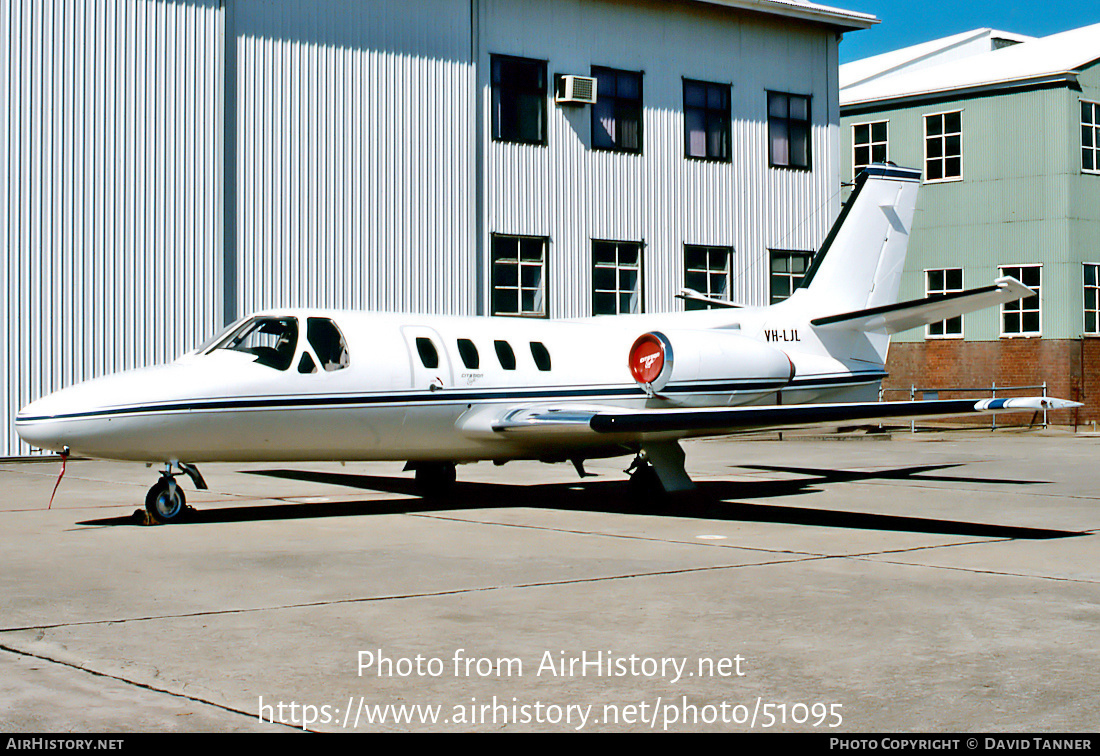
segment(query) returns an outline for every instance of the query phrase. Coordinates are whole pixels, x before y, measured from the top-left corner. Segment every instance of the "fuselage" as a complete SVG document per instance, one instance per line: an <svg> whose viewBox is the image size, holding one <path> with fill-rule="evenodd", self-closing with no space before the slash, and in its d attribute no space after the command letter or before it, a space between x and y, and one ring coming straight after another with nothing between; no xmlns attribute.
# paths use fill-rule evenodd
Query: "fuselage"
<svg viewBox="0 0 1100 756"><path fill-rule="evenodd" d="M796 298L772 307L552 321L510 318L442 317L322 310L272 310L244 319L207 344L166 365L114 374L64 389L25 406L16 420L17 432L32 446L100 458L147 461L436 460L460 461L609 455L628 439L611 439L600 446L555 449L504 442L478 430L477 416L520 405L660 407L706 407L874 399L883 373L881 350L866 334L821 335L809 324ZM659 387L640 383L631 372L627 357L639 335L660 332L669 344L668 370Z"/></svg>

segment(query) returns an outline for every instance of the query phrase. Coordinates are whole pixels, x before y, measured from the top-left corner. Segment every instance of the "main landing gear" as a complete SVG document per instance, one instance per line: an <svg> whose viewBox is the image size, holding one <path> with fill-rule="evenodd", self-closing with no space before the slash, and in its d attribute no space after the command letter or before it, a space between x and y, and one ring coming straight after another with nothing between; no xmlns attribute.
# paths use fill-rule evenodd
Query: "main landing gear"
<svg viewBox="0 0 1100 756"><path fill-rule="evenodd" d="M146 497L146 510L155 521L161 524L175 523L181 521L190 509L186 504L186 498L182 489L175 480L178 475L185 474L191 479L197 489L206 490L208 486L195 466L174 461L166 463L160 479L150 489ZM176 466L179 471L173 471Z"/></svg>
<svg viewBox="0 0 1100 756"><path fill-rule="evenodd" d="M643 445L639 453L626 471L630 476L631 487L640 492L661 491L669 494L693 491L695 486L688 476L684 467L685 456L677 441L650 442Z"/></svg>

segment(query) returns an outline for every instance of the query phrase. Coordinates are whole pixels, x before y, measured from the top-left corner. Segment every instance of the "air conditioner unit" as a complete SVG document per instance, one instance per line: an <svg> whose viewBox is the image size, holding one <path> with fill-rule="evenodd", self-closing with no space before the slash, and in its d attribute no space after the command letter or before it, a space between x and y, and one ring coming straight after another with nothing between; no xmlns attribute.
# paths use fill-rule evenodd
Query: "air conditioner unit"
<svg viewBox="0 0 1100 756"><path fill-rule="evenodd" d="M555 102L563 104L595 104L597 97L597 82L596 78L574 75L559 75L556 80Z"/></svg>

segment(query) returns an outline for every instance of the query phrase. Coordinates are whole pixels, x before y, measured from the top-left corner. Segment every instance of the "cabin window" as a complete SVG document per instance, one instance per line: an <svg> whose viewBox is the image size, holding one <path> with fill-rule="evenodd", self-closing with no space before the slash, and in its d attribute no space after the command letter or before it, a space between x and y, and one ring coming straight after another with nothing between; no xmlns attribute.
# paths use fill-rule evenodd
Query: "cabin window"
<svg viewBox="0 0 1100 756"><path fill-rule="evenodd" d="M856 124L852 126L853 160L853 178L859 175L863 169L872 164L880 164L888 162L888 121L883 121L870 123Z"/></svg>
<svg viewBox="0 0 1100 756"><path fill-rule="evenodd" d="M609 68L593 67L590 72L597 81L597 101L592 107L592 148L635 153L642 153L642 76L640 72L623 71Z"/></svg>
<svg viewBox="0 0 1100 756"><path fill-rule="evenodd" d="M424 367L430 369L436 369L439 365L439 356L436 348L431 339L424 337L416 337L415 342L419 357Z"/></svg>
<svg viewBox="0 0 1100 756"><path fill-rule="evenodd" d="M530 349L537 368L541 371L547 371L551 370L551 360L549 352L542 342L530 342Z"/></svg>
<svg viewBox="0 0 1100 756"><path fill-rule="evenodd" d="M800 287L808 269L812 256L811 252L783 250L770 250L770 303L774 304L790 297L796 289Z"/></svg>
<svg viewBox="0 0 1100 756"><path fill-rule="evenodd" d="M307 339L324 371L330 372L346 368L349 364L349 356L346 344L341 332L333 321L327 318L309 317L307 321Z"/></svg>
<svg viewBox="0 0 1100 756"><path fill-rule="evenodd" d="M731 162L731 130L730 85L689 80L685 79L683 83L685 142L685 153L687 157L726 162Z"/></svg>
<svg viewBox="0 0 1100 756"><path fill-rule="evenodd" d="M593 315L639 313L643 311L642 294L642 243L634 242L594 241L592 242L593 258Z"/></svg>
<svg viewBox="0 0 1100 756"><path fill-rule="evenodd" d="M769 159L771 167L784 167L804 169L811 169L810 138L810 97L801 95L773 92L768 92Z"/></svg>
<svg viewBox="0 0 1100 756"><path fill-rule="evenodd" d="M1014 277L1036 293L1032 296L1001 305L1002 319L1002 336L1040 336L1042 330L1041 307L1041 265L1018 265L1014 266L1000 266L1001 275Z"/></svg>
<svg viewBox="0 0 1100 756"><path fill-rule="evenodd" d="M458 350L462 361L466 368L471 369L475 369L479 368L480 360L478 352L476 347L472 341L468 339L458 339L457 344Z"/></svg>
<svg viewBox="0 0 1100 756"><path fill-rule="evenodd" d="M303 351L299 361L297 371L302 374L310 374L318 372L316 365L314 361L308 352Z"/></svg>
<svg viewBox="0 0 1100 756"><path fill-rule="evenodd" d="M249 320L223 340L215 349L224 349L253 355L256 363L279 370L285 370L289 368L296 350L298 335L298 323L296 318L288 317L273 317L261 316Z"/></svg>
<svg viewBox="0 0 1100 756"><path fill-rule="evenodd" d="M730 300L731 269L732 248L695 245L685 245L685 287L696 291L705 296L716 299ZM689 310L712 309L711 305L692 300L685 300L685 309Z"/></svg>
<svg viewBox="0 0 1100 756"><path fill-rule="evenodd" d="M547 103L547 83L546 62L537 60L498 55L491 55L492 97L492 135L494 140L539 145L546 145Z"/></svg>
<svg viewBox="0 0 1100 756"><path fill-rule="evenodd" d="M501 340L494 340L494 346L498 360L502 368L506 370L516 370L516 358L513 350L508 342Z"/></svg>
<svg viewBox="0 0 1100 756"><path fill-rule="evenodd" d="M1093 173L1100 173L1100 103L1081 101L1082 112L1081 121L1082 143L1082 168L1084 172Z"/></svg>
<svg viewBox="0 0 1100 756"><path fill-rule="evenodd" d="M926 295L931 296L955 293L963 291L963 269L959 268L948 268L950 269L926 270ZM959 315L940 322L928 324L925 335L930 338L951 337L958 337L963 335L962 315Z"/></svg>
<svg viewBox="0 0 1100 756"><path fill-rule="evenodd" d="M961 111L951 112L924 116L925 128L925 182L958 180L962 179L962 148Z"/></svg>

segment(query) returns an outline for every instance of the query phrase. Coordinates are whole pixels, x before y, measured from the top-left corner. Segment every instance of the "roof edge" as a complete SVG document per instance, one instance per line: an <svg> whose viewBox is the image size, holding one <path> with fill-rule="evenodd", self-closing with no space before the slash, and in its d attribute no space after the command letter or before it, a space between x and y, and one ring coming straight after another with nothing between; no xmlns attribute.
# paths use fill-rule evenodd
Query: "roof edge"
<svg viewBox="0 0 1100 756"><path fill-rule="evenodd" d="M867 29L881 22L878 18L870 14L810 3L794 2L790 0L694 0L692 1L742 10L748 10L766 14L798 19L826 25L841 31L851 31Z"/></svg>
<svg viewBox="0 0 1100 756"><path fill-rule="evenodd" d="M949 100L982 95L994 95L1012 91L1016 91L1064 86L1071 87L1078 86L1077 77L1081 71L1077 69L1068 71L1007 79L995 82L949 88L939 88L893 96L869 98L860 100L842 101L840 107L841 115L852 115L877 110L901 107L924 102Z"/></svg>

